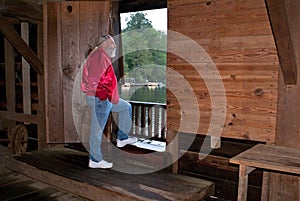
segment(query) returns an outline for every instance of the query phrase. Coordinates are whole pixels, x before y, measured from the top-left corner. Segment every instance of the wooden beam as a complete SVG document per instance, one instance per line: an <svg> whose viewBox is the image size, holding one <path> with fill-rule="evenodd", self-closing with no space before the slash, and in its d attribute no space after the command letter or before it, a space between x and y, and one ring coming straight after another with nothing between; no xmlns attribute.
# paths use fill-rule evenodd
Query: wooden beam
<svg viewBox="0 0 300 201"><path fill-rule="evenodd" d="M45 101L45 79L44 75L38 75L38 113L37 111L38 117L38 149L43 149L47 147L46 125L46 120ZM37 24L37 56L43 60L43 56L44 54L43 50L44 46L43 27L44 26L42 22L38 23Z"/></svg>
<svg viewBox="0 0 300 201"><path fill-rule="evenodd" d="M8 23L12 25L17 24L19 24L23 21L20 19L18 19L14 17L2 16L3 19Z"/></svg>
<svg viewBox="0 0 300 201"><path fill-rule="evenodd" d="M31 115L20 113L13 112L7 111L0 111L0 119L2 119L14 121L24 122L36 124L38 123L38 116L36 115Z"/></svg>
<svg viewBox="0 0 300 201"><path fill-rule="evenodd" d="M15 81L16 77L15 72L15 67L14 50L11 44L6 40L5 41L5 73L6 91L7 111L12 111L14 112L16 108L16 100Z"/></svg>
<svg viewBox="0 0 300 201"><path fill-rule="evenodd" d="M30 66L28 62L22 57L22 79L23 97L23 110L25 114L31 114L31 87L30 70ZM22 39L27 43L25 44L29 44L29 28L28 23L21 23L21 35Z"/></svg>
<svg viewBox="0 0 300 201"><path fill-rule="evenodd" d="M179 150L178 133L174 131L168 130L167 135L166 141L167 143L167 153L168 151L171 155L170 161L171 159L172 161L172 171L174 174L178 174L179 172L179 165L178 161L179 157Z"/></svg>
<svg viewBox="0 0 300 201"><path fill-rule="evenodd" d="M111 29L110 33L114 36L120 36L115 38L115 41L117 45L118 48L119 46L119 51L117 51L117 55L118 54L116 58L118 58L113 64L117 78L117 80L124 78L124 71L123 58L122 48L122 44L121 39L122 41L121 34L121 22L119 9L119 2L114 2L112 3L111 20Z"/></svg>
<svg viewBox="0 0 300 201"><path fill-rule="evenodd" d="M285 5L285 0L266 0L266 2L271 23L279 56L280 64L284 79L285 83L289 85L293 85L297 84L297 67L294 49L291 37L288 20Z"/></svg>
<svg viewBox="0 0 300 201"><path fill-rule="evenodd" d="M24 20L34 22L38 21L42 21L42 9L41 0L12 0L0 0L0 13L3 15L10 16L18 18L22 18Z"/></svg>
<svg viewBox="0 0 300 201"><path fill-rule="evenodd" d="M5 40L4 42L5 50L5 76L6 94L7 110L10 112L15 112L16 108L16 99L15 80L15 67L14 50L12 46L9 42L10 41ZM11 129L15 126L16 122L13 121L8 123L8 138L11 143L12 141L12 134ZM10 142L8 146L8 147L12 149L12 145ZM10 120L5 116L2 118L5 119Z"/></svg>
<svg viewBox="0 0 300 201"><path fill-rule="evenodd" d="M28 62L37 72L39 74L43 75L44 71L43 63L28 46L24 40L21 37L9 23L1 16L0 17L0 30L8 41L13 45Z"/></svg>

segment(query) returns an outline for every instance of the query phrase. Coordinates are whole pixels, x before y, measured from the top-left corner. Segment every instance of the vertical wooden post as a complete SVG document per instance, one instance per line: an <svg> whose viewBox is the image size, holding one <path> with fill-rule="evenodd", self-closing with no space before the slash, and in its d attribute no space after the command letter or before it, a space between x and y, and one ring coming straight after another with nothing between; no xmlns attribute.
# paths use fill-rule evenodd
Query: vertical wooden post
<svg viewBox="0 0 300 201"><path fill-rule="evenodd" d="M62 56L61 40L62 42L61 35L62 32L61 27L61 2L52 2L44 1L43 8L43 23L44 27L43 31L44 35L44 80L45 88L44 86L45 94L45 114L47 142L50 143L64 143L64 136L63 131L64 127L63 108L63 103L62 96L63 98L62 83L62 70L58 69L62 66L61 54Z"/></svg>
<svg viewBox="0 0 300 201"><path fill-rule="evenodd" d="M28 62L26 61L24 57L22 57L22 80L23 98L23 113L27 114L31 114L31 89L30 70L30 66ZM21 36L23 40L24 40L26 44L29 44L29 30L28 23L21 23Z"/></svg>
<svg viewBox="0 0 300 201"><path fill-rule="evenodd" d="M7 110L11 112L15 112L16 106L16 100L15 81L15 67L14 50L13 46L9 43L9 41L5 39L5 74L6 90L6 94ZM12 129L15 125L16 123L11 121L8 125L8 138L10 142L8 146L10 148L12 148L12 134L11 136Z"/></svg>
<svg viewBox="0 0 300 201"><path fill-rule="evenodd" d="M240 165L239 170L239 175L238 192L238 199L236 200L241 201L246 201L247 199L248 183L248 175L246 170L246 166L242 165Z"/></svg>
<svg viewBox="0 0 300 201"><path fill-rule="evenodd" d="M179 168L178 170L179 163L178 165L179 153L179 145L178 136L176 132L169 130L168 131L166 140L167 144L167 153L168 151L171 155L171 159L173 164L172 167L172 171L174 174L178 174Z"/></svg>
<svg viewBox="0 0 300 201"><path fill-rule="evenodd" d="M46 122L45 101L45 79L44 75L42 75L38 74L38 114L37 112L38 118L38 149L42 149L47 147L46 126ZM43 60L44 54L44 40L43 33L44 35L43 28L44 30L43 24L44 23L38 23L37 26L37 56L42 60ZM45 14L47 15L47 11Z"/></svg>
<svg viewBox="0 0 300 201"><path fill-rule="evenodd" d="M263 174L262 192L261 195L261 201L268 201L269 199L269 193L270 177L270 172L268 172L264 171Z"/></svg>
<svg viewBox="0 0 300 201"><path fill-rule="evenodd" d="M267 0L274 5L273 9L274 15L272 19L279 24L278 28L277 39L282 41L282 55L287 55L288 53L292 53L296 56L294 58L296 63L297 73L296 78L298 77L297 85L291 85L287 86L286 79L288 74L280 74L278 89L278 106L275 145L296 148L300 147L300 143L299 127L300 117L300 109L299 105L300 97L300 84L299 80L300 72L299 68L300 66L300 19L300 1L289 0L279 1L275 1ZM269 200L276 201L286 200L300 200L300 181L299 177L271 172L270 175L270 182L268 187L269 191ZM291 63L293 62L293 58L289 56L282 56L286 61ZM288 66L279 66L285 69L286 71L293 67L292 65ZM291 46L289 46L289 50L283 47L289 45L288 41L293 47L291 52ZM286 18L287 23L284 23L283 18ZM284 13L287 16L281 17ZM276 40L276 33L274 33L275 38ZM285 35L286 31L289 35ZM283 35L281 39L279 35ZM279 6L279 8L275 9L274 8Z"/></svg>
<svg viewBox="0 0 300 201"><path fill-rule="evenodd" d="M121 83L125 83L124 76L123 56L122 47L121 27L121 23L119 7L119 2L115 1L117 2L112 2L111 7L111 16L110 23L111 28L110 33L114 36L118 36L116 37L115 38L115 43L116 41L118 51L117 52L116 58L118 58L118 60L113 63L117 79L121 81Z"/></svg>

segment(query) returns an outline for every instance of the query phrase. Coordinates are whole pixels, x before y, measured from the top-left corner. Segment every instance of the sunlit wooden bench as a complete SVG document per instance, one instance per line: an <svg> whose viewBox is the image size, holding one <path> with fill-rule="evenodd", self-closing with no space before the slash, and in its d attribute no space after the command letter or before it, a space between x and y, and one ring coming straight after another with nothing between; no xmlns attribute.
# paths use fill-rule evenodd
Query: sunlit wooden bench
<svg viewBox="0 0 300 201"><path fill-rule="evenodd" d="M251 172L257 168L260 168L266 171L277 171L286 173L299 174L300 176L300 150L292 148L272 145L258 144L247 150L230 159L230 162L239 165L239 174L238 197L237 201L247 201L248 177ZM263 191L261 199L266 200L267 193L264 193L267 188L265 188L267 184L264 180L263 184ZM268 181L268 174L265 174L263 179Z"/></svg>

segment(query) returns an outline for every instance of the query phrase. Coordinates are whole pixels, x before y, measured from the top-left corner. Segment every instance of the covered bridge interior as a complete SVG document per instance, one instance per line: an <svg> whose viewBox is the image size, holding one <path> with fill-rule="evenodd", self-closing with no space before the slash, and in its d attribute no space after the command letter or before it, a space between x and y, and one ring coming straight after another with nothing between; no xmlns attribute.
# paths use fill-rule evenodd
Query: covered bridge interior
<svg viewBox="0 0 300 201"><path fill-rule="evenodd" d="M168 8L167 72L167 105L133 104L135 117L141 115L141 124L147 124L146 111L163 109L163 116L166 126L157 128L160 136L150 136L167 144L166 152L147 158L152 166L166 163L168 172L174 173L165 180L171 183L174 175L190 176L189 184L182 180L182 191L193 185L199 185L194 179L202 179L213 183L215 191L207 190L210 194L200 195L197 190L197 198L233 200L300 200L299 175L300 163L297 154L300 148L300 109L299 105L300 95L299 73L300 61L300 2L290 0L162 0L78 1L0 0L0 7L0 136L1 142L18 155L7 162L7 166L18 171L24 170L20 162L26 163L27 173L34 177L31 166L36 167L37 175L41 174L38 169L44 169L35 161L44 159L46 152L56 160L64 160L68 151L61 153L48 148L76 147L82 140L75 127L73 116L74 109L72 104L74 92L74 84L87 50L94 46L99 36L104 34L121 35L120 20L120 13L162 8ZM158 186L154 194L146 194L152 192L148 186L144 193L149 200L163 200L171 194L178 200L184 200L184 196L169 189L168 193L162 192L164 180L161 175L146 179L151 183L157 179ZM112 119L107 125L105 150L110 154L113 149L115 128ZM143 194L131 185L123 187L132 194L126 194L126 199L142 200ZM72 176L59 187L67 186L68 181L80 189L89 177L87 172L80 179L73 183ZM75 166L85 169L83 164L85 155L70 153L75 161L74 172L79 171ZM122 57L114 63L117 78L121 78L124 73ZM118 181L107 184L97 184L103 187L92 190L104 193L118 185ZM134 147L126 147L126 153L150 153ZM123 192L119 190L108 194L112 201ZM255 157L250 159L241 155L246 149ZM121 37L116 37L117 46L122 46ZM78 190L78 195L87 196L83 190ZM145 158L134 162L140 166ZM88 124L84 122L81 129L85 129ZM58 170L57 174L69 174ZM266 147L256 147L257 143ZM190 195L190 200L198 200ZM104 197L94 197L100 200Z"/></svg>

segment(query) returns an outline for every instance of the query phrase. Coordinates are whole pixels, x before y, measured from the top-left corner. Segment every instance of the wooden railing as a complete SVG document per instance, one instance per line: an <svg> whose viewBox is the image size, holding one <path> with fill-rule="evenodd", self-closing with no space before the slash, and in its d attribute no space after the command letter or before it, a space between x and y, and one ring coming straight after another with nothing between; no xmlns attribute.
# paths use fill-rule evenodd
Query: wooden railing
<svg viewBox="0 0 300 201"><path fill-rule="evenodd" d="M143 138L152 139L160 141L166 141L166 104L156 103L141 102L133 101L129 101L132 106L132 120L133 122L132 131L131 135L139 138Z"/></svg>

